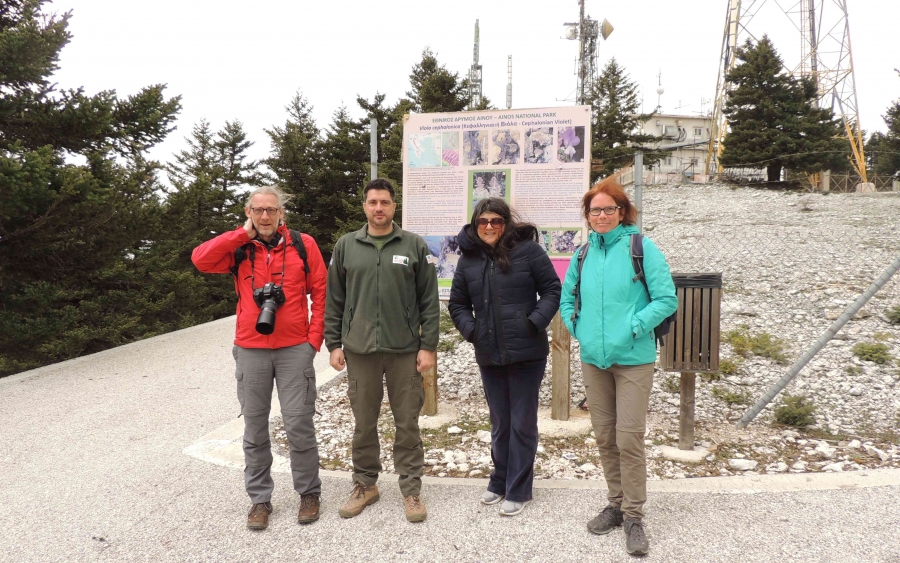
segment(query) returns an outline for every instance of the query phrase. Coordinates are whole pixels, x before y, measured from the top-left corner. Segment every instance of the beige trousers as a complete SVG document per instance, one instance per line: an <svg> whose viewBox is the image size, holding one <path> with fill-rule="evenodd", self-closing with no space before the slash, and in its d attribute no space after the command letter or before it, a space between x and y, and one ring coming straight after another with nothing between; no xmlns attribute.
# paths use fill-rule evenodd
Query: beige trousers
<svg viewBox="0 0 900 563"><path fill-rule="evenodd" d="M643 518L643 506L646 501L646 463L644 447L644 435L654 368L652 363L633 366L624 366L616 364L605 370L589 363L582 363L582 371L591 419L608 488L608 502L614 506L620 507L625 517Z"/></svg>

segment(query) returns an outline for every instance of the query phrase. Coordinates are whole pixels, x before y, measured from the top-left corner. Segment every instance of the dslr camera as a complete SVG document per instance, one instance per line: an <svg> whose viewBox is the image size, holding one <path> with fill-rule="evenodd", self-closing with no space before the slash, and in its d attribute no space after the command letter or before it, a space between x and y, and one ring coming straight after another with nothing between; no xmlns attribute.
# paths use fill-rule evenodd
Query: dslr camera
<svg viewBox="0 0 900 563"><path fill-rule="evenodd" d="M269 335L274 331L276 318L275 315L278 307L284 304L285 297L282 286L269 282L260 288L256 288L253 293L254 300L259 307L260 311L255 328L260 334Z"/></svg>

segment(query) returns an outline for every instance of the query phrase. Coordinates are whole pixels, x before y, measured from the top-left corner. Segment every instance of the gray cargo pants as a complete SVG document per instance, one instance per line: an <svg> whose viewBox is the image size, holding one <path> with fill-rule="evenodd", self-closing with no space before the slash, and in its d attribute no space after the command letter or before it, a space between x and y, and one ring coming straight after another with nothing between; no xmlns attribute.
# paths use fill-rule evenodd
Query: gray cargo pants
<svg viewBox="0 0 900 563"><path fill-rule="evenodd" d="M313 362L316 351L310 344L305 343L277 349L257 349L234 346L233 352L236 362L237 393L245 425L243 440L245 463L244 477L246 490L253 504L270 502L274 486L270 471L273 460L269 430L269 418L274 382L277 386L284 425L290 447L290 462L294 489L300 494L318 494L321 490L318 453L313 418L315 412L316 384Z"/></svg>

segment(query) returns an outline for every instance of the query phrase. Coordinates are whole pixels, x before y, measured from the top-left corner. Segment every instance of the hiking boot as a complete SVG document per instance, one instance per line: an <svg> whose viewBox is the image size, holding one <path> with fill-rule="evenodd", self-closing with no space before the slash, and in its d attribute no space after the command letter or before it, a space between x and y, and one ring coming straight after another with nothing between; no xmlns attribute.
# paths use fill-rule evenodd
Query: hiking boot
<svg viewBox="0 0 900 563"><path fill-rule="evenodd" d="M623 514L619 508L610 504L606 507L595 517L588 522L587 528L592 534L603 535L608 534L612 529L623 524Z"/></svg>
<svg viewBox="0 0 900 563"><path fill-rule="evenodd" d="M504 500L499 510L499 514L503 516L515 516L522 512L524 509L531 501L517 502L508 500Z"/></svg>
<svg viewBox="0 0 900 563"><path fill-rule="evenodd" d="M642 523L640 518L631 517L624 520L624 529L627 537L626 542L626 550L630 555L641 556L647 555L649 551L649 542L646 537Z"/></svg>
<svg viewBox="0 0 900 563"><path fill-rule="evenodd" d="M500 495L489 491L485 491L481 498L481 503L485 505L494 505L500 502L504 499L504 495Z"/></svg>
<svg viewBox="0 0 900 563"><path fill-rule="evenodd" d="M263 530L267 528L269 516L273 510L271 502L253 504L248 516L247 521L247 529L256 530Z"/></svg>
<svg viewBox="0 0 900 563"><path fill-rule="evenodd" d="M419 495L410 495L404 497L404 501L407 521L412 522L417 522L424 521L427 516L426 508Z"/></svg>
<svg viewBox="0 0 900 563"><path fill-rule="evenodd" d="M378 501L380 497L377 485L366 487L361 483L355 481L353 490L347 499L339 509L339 516L346 518L351 518L360 514L366 506L373 504Z"/></svg>
<svg viewBox="0 0 900 563"><path fill-rule="evenodd" d="M302 524L306 524L314 522L319 519L320 505L320 494L306 494L301 496L300 504L298 514L298 523Z"/></svg>

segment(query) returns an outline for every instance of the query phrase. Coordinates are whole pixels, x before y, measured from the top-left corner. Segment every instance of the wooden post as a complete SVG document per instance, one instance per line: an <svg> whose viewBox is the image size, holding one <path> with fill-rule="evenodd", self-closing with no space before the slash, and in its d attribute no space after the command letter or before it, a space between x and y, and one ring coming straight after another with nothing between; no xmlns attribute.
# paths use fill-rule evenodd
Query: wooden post
<svg viewBox="0 0 900 563"><path fill-rule="evenodd" d="M436 415L438 410L437 362L434 367L422 373L425 398L421 414L432 416Z"/></svg>
<svg viewBox="0 0 900 563"><path fill-rule="evenodd" d="M570 335L558 311L551 322L550 327L552 332L551 345L552 378L551 409L551 419L564 421L569 419L570 397Z"/></svg>
<svg viewBox="0 0 900 563"><path fill-rule="evenodd" d="M695 386L696 373L692 373L682 372L680 384L679 445L679 449L684 450L692 450L694 443Z"/></svg>

